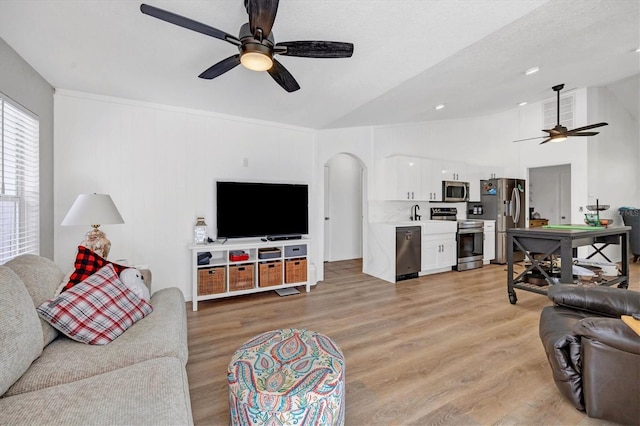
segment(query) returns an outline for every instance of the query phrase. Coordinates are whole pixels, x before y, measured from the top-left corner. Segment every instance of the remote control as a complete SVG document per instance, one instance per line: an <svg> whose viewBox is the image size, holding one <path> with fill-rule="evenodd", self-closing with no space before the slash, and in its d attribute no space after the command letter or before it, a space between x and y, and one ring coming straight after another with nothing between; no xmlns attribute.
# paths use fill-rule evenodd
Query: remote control
<svg viewBox="0 0 640 426"><path fill-rule="evenodd" d="M639 320L640 322L640 313L633 313L632 316L635 320Z"/></svg>

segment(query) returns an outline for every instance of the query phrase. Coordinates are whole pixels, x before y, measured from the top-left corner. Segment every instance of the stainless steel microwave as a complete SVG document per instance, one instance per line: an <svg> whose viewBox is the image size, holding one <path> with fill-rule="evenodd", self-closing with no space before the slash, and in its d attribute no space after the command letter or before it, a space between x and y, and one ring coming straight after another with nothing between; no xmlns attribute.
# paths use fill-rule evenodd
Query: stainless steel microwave
<svg viewBox="0 0 640 426"><path fill-rule="evenodd" d="M442 190L443 202L464 202L469 201L469 182L453 181L442 181Z"/></svg>

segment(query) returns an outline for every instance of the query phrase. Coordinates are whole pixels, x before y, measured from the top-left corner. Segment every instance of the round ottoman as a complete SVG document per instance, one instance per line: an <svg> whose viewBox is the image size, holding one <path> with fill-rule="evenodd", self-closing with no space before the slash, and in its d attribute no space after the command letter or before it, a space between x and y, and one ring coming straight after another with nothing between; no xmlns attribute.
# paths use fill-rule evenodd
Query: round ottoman
<svg viewBox="0 0 640 426"><path fill-rule="evenodd" d="M300 329L282 329L263 333L255 337L238 348L232 357L228 370L230 421L231 425L344 425L345 372L344 358L340 349L331 339L324 335L312 331Z"/></svg>

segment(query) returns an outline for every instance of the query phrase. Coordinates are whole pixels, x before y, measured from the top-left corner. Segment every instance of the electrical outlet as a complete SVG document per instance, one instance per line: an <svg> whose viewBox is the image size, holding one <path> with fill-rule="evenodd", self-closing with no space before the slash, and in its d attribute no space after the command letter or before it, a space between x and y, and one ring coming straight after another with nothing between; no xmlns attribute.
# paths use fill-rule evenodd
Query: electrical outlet
<svg viewBox="0 0 640 426"><path fill-rule="evenodd" d="M243 167L248 167L248 158L243 158Z"/></svg>
<svg viewBox="0 0 640 426"><path fill-rule="evenodd" d="M579 207L579 212L583 212L584 210L582 206Z"/></svg>

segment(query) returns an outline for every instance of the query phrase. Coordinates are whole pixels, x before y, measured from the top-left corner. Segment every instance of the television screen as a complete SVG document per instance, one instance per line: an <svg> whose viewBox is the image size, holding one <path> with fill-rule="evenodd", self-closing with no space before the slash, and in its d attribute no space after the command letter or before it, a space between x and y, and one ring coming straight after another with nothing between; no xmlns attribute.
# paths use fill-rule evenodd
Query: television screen
<svg viewBox="0 0 640 426"><path fill-rule="evenodd" d="M304 184L234 182L218 181L216 185L217 238L272 237L308 234L308 186Z"/></svg>

